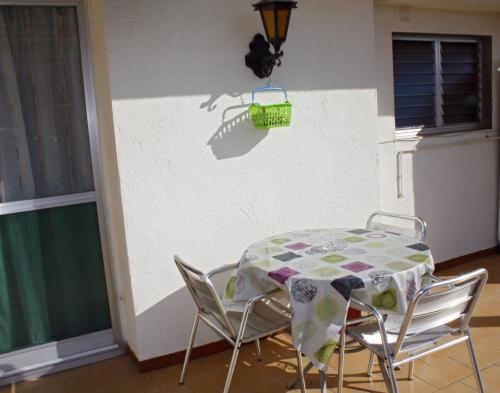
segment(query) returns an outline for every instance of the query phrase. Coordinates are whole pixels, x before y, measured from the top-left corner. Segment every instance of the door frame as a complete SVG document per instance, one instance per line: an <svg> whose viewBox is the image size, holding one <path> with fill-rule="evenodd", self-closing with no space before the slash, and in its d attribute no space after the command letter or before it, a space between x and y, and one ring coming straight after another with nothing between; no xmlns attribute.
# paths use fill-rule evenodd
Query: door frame
<svg viewBox="0 0 500 393"><path fill-rule="evenodd" d="M119 313L117 288L114 274L110 236L106 206L106 198L103 178L102 157L95 84L92 63L92 52L90 43L89 18L87 6L87 0L0 0L0 6L68 6L76 8L81 52L83 81L91 156L94 184L94 191L80 194L71 194L61 197L53 197L14 202L0 203L0 215L51 207L64 206L96 201L103 262L112 328L111 329L115 345L102 348L108 352L108 356L97 349L83 353L81 359L76 355L68 357L67 362L61 362L48 369L46 364L34 365L33 369L38 371L54 372L84 364L116 355L125 351ZM4 377L0 377L0 385L21 379L29 374L28 370L21 370L18 374ZM27 348L21 352L46 348L55 343L48 343L40 346ZM92 334L86 335L91 338Z"/></svg>

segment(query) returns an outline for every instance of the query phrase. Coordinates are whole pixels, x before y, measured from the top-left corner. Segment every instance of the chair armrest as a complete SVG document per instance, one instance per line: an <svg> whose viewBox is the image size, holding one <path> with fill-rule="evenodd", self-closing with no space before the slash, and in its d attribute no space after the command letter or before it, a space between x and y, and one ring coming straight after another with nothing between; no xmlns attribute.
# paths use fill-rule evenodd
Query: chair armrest
<svg viewBox="0 0 500 393"><path fill-rule="evenodd" d="M277 299L276 298L273 298L269 299L269 303L270 303L272 307L278 308L280 310L289 313L291 316L292 311L290 307L281 302Z"/></svg>
<svg viewBox="0 0 500 393"><path fill-rule="evenodd" d="M206 276L210 279L211 277L220 273L227 272L227 271L236 269L238 265L237 263L233 264L227 264L212 270L207 273Z"/></svg>
<svg viewBox="0 0 500 393"><path fill-rule="evenodd" d="M443 281L442 278L441 278L429 273L422 275L422 280L424 280L426 279L433 282L439 282Z"/></svg>
<svg viewBox="0 0 500 393"><path fill-rule="evenodd" d="M260 301L272 301L273 297L277 294L281 292L281 289L278 288L274 290L265 294L260 295L252 298L247 301L245 309L244 314L249 314L252 310L256 303Z"/></svg>
<svg viewBox="0 0 500 393"><path fill-rule="evenodd" d="M434 284L443 282L445 279L438 277L432 274L426 274L422 276L422 285L423 287ZM448 285L449 288L454 288L456 287L452 284Z"/></svg>

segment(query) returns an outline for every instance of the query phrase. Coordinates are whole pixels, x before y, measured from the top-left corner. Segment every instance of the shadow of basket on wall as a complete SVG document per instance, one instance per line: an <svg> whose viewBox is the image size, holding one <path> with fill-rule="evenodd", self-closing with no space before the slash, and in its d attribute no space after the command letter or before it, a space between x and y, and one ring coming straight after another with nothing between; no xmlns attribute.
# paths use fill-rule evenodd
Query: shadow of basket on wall
<svg viewBox="0 0 500 393"><path fill-rule="evenodd" d="M243 104L226 108L222 116L222 122L218 129L212 136L207 143L211 148L213 154L218 160L233 158L245 155L261 142L268 134L269 129L255 129L248 110L249 104ZM227 114L239 110L236 114L226 120Z"/></svg>

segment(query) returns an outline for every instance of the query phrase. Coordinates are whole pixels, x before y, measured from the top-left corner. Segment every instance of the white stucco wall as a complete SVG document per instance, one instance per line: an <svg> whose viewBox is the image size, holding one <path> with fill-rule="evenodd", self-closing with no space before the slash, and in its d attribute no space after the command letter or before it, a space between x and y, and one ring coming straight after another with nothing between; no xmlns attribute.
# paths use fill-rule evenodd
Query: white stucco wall
<svg viewBox="0 0 500 393"><path fill-rule="evenodd" d="M140 360L184 349L195 309L171 258L175 252L204 271L238 259L247 245L261 238L297 228L363 225L369 213L378 208L379 200L376 90L374 77L373 8L371 0L321 0L301 2L292 19L282 67L274 72L270 82L288 87L294 107L292 127L266 132L256 130L244 120L251 89L262 84L243 64L252 35L263 30L258 14L252 11L251 1L215 0L164 1L160 0L111 0L106 2L107 39L117 154L133 303L127 309L135 312L134 340L129 343ZM204 328L196 344L205 343L214 339Z"/></svg>
<svg viewBox="0 0 500 393"><path fill-rule="evenodd" d="M101 123L115 129L114 140L104 138L110 152L105 169L112 195L107 200L121 200L124 210L112 204L111 232L118 275L124 337L140 361L184 349L195 308L171 259L175 252L204 271L238 259L247 245L261 238L295 228L363 225L370 211L380 209L423 216L429 222L429 241L437 262L495 246L498 205L498 143L490 142L418 152L403 159L404 198L396 198L396 151L480 138L493 133L499 125L497 106L500 87L494 73L494 130L406 142L388 142L395 138L392 69L392 31L410 32L493 35L493 66L500 66L500 19L497 15L456 13L410 9L410 20L402 22L397 8L373 5L371 0L321 0L301 3L293 15L282 68L274 70L270 83L287 86L294 107L292 127L264 132L253 129L246 114L252 88L266 83L255 78L243 62L251 37L262 29L259 16L251 10L252 1L202 0L167 2L159 0L107 0L104 8L107 38L113 120L106 117L106 87L100 94L105 111ZM105 86L105 55L98 57L95 68ZM198 337L197 346L217 339L204 328ZM118 171L113 167L115 142Z"/></svg>
<svg viewBox="0 0 500 393"><path fill-rule="evenodd" d="M430 137L420 141L408 142L384 143L395 138L392 60L392 32L409 32L464 35L468 34L493 36L493 66L495 71L500 65L500 15L405 9L402 19L398 8L378 5L375 9L375 31L376 75L378 94L378 129L380 145L380 175L381 209L419 215L425 218L429 225L428 240L437 262L493 247L497 244L499 158L498 153L498 142L489 142L428 150L430 146L476 140L487 135L495 135L499 126L498 97L500 89L497 72L493 72L493 130L440 137ZM424 149L412 154L405 155L403 159L403 198L398 199L396 192L396 152L413 148Z"/></svg>

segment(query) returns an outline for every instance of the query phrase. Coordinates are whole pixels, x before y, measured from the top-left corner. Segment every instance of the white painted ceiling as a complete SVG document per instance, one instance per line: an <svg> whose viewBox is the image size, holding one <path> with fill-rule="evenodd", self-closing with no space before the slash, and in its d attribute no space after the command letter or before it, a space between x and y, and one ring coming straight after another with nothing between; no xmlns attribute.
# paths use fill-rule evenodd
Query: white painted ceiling
<svg viewBox="0 0 500 393"><path fill-rule="evenodd" d="M382 4L403 6L434 9L440 9L475 12L496 12L500 13L500 0L375 0L375 4Z"/></svg>

